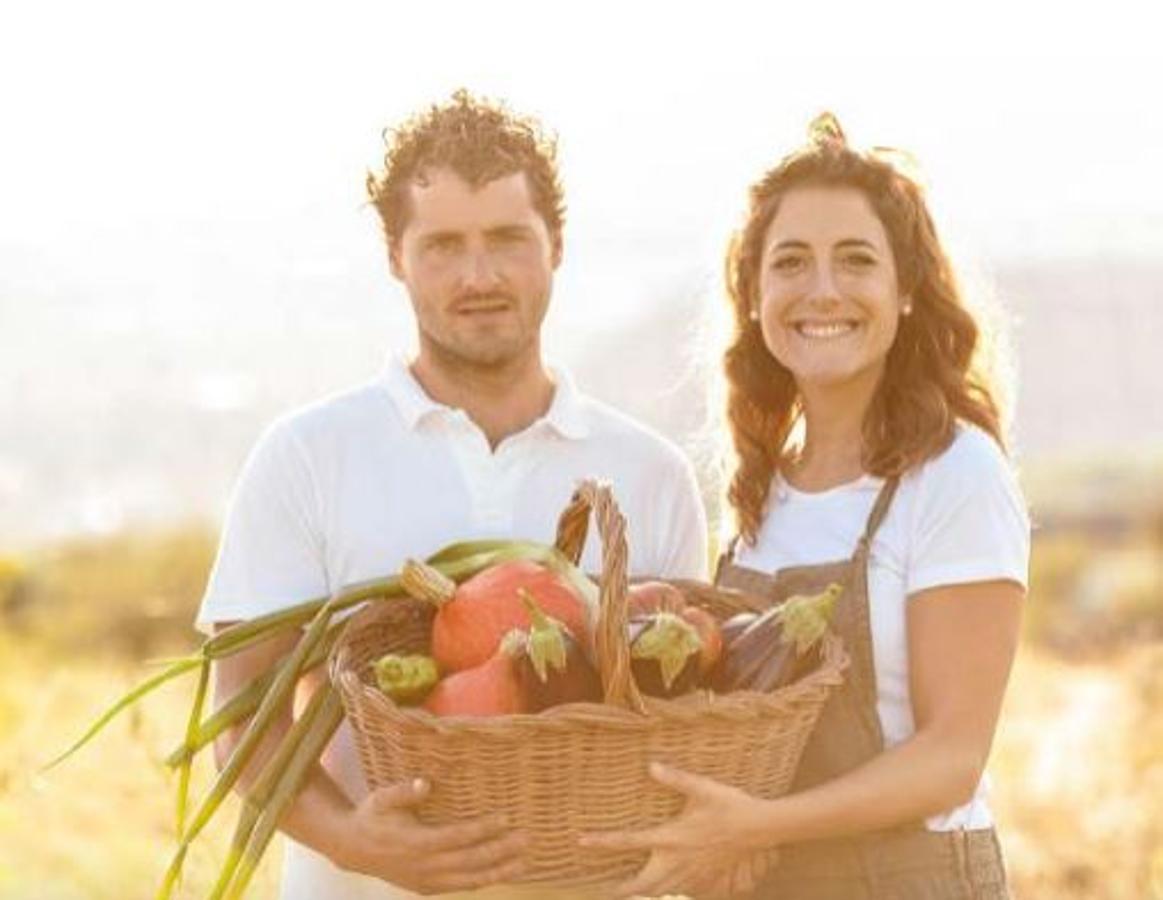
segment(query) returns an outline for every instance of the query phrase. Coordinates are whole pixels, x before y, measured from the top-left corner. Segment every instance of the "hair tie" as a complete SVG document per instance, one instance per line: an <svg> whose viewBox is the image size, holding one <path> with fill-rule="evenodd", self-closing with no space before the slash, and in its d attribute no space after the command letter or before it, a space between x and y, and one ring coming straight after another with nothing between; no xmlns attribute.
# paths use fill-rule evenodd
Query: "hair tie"
<svg viewBox="0 0 1163 900"><path fill-rule="evenodd" d="M819 147L834 146L841 148L847 147L847 139L837 117L830 111L824 111L813 118L809 125L808 130L809 141L814 145Z"/></svg>

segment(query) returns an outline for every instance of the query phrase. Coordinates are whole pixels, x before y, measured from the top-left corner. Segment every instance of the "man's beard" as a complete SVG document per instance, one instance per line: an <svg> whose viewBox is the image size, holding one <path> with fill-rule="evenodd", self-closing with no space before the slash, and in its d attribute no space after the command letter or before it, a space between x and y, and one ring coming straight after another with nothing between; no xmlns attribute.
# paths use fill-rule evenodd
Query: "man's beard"
<svg viewBox="0 0 1163 900"><path fill-rule="evenodd" d="M523 356L536 339L536 331L531 335L519 329L498 334L482 333L467 335L454 333L440 334L421 330L421 339L434 361L450 368L486 370L502 369Z"/></svg>
<svg viewBox="0 0 1163 900"><path fill-rule="evenodd" d="M467 327L454 327L442 334L422 330L422 338L438 361L452 367L490 370L503 368L523 356L530 347L536 345L540 322L525 322L520 314L522 307L514 296L505 292L495 292L465 294L456 298L451 307L453 322L460 315L496 315L503 320L495 323L458 323Z"/></svg>

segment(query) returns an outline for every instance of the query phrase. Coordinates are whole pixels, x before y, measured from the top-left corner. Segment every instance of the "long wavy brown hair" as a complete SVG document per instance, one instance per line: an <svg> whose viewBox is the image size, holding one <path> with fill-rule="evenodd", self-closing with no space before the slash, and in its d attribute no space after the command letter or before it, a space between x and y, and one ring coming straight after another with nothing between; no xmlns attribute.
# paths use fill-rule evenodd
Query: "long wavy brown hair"
<svg viewBox="0 0 1163 900"><path fill-rule="evenodd" d="M894 258L901 295L911 297L912 313L902 317L882 375L864 419L862 433L862 466L867 473L883 477L897 476L942 452L952 441L958 420L979 425L1004 447L1000 418L990 380L978 358L979 328L964 303L949 259L940 242L921 189L884 150L859 152L849 147L836 117L826 112L811 122L808 144L784 158L751 188L748 215L742 228L733 237L726 259L726 282L734 319L734 332L724 358L727 387L727 421L737 456L727 492L743 539L753 544L765 513L773 476L789 459L789 439L802 414L801 398L792 373L771 354L751 310L758 309L760 266L766 232L788 190L808 186L842 187L860 190L886 230Z"/></svg>

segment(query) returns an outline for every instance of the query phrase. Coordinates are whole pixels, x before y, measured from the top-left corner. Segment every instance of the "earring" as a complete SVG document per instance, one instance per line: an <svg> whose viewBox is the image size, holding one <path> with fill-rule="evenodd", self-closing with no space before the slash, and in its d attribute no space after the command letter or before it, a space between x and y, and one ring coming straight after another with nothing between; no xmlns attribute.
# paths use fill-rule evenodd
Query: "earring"
<svg viewBox="0 0 1163 900"><path fill-rule="evenodd" d="M911 315L913 308L911 301L907 301L902 305L902 309L901 311L902 315L907 316Z"/></svg>
<svg viewBox="0 0 1163 900"><path fill-rule="evenodd" d="M750 321L755 322L759 322L759 314L758 309L752 308L749 314Z"/></svg>

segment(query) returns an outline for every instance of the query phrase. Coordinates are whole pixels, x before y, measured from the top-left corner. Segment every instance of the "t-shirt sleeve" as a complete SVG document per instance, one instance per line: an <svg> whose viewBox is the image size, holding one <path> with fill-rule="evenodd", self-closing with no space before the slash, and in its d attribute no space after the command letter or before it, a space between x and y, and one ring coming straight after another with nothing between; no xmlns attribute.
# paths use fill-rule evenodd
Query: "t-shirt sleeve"
<svg viewBox="0 0 1163 900"><path fill-rule="evenodd" d="M232 495L217 554L196 622L198 629L209 632L213 623L251 618L326 594L328 589L319 522L318 494L305 450L286 424L276 424L262 436L248 459Z"/></svg>
<svg viewBox="0 0 1163 900"><path fill-rule="evenodd" d="M943 455L930 463L919 473L918 494L912 522L906 589L908 595L933 587L993 580L1011 580L1027 587L1030 545L1030 526L1026 506L1010 463L992 440L981 431L963 431Z"/></svg>
<svg viewBox="0 0 1163 900"><path fill-rule="evenodd" d="M706 580L708 564L707 531L706 515L692 466L685 458L677 458L672 466L669 479L663 490L670 500L670 507L664 523L655 536L659 566L654 573L662 577Z"/></svg>

